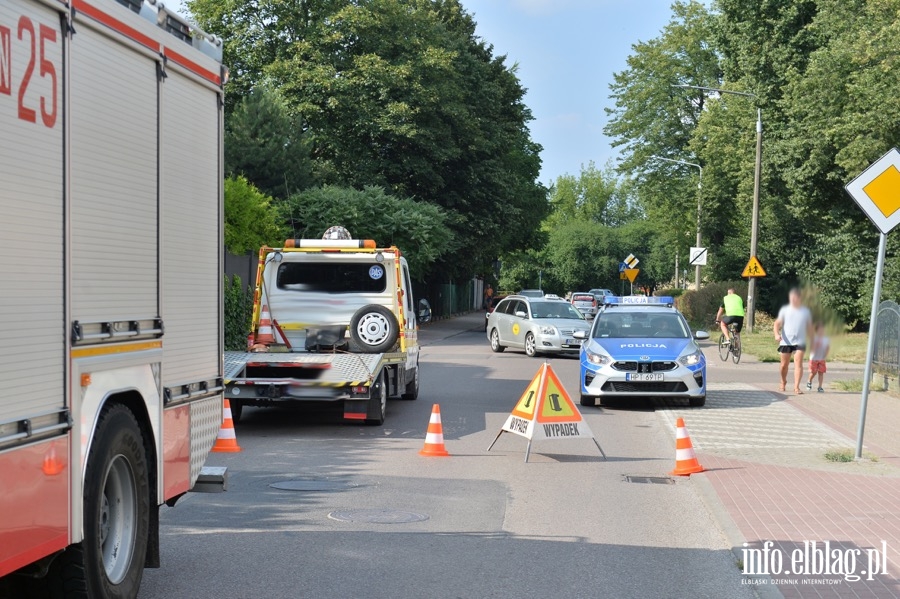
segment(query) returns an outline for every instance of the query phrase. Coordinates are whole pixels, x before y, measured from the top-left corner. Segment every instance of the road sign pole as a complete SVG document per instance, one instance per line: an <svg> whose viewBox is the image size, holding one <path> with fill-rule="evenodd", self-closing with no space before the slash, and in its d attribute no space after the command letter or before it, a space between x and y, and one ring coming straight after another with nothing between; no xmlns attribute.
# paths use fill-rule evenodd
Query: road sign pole
<svg viewBox="0 0 900 599"><path fill-rule="evenodd" d="M762 132L761 109L758 109L758 118L756 126L757 135L756 146L756 155L754 179L754 187L752 209L751 236L751 244L750 253L753 258L757 255L759 217L759 201L761 172ZM747 318L746 320L747 328L750 333L754 332L755 322L756 294L756 279L751 277L748 287Z"/></svg>
<svg viewBox="0 0 900 599"><path fill-rule="evenodd" d="M883 231L880 235L879 246L876 269L875 283L869 329L868 345L864 373L857 438L855 457L858 460L862 458L863 441L868 397L872 378L873 362L875 349L878 308L880 303L886 250L886 242L887 236Z"/></svg>

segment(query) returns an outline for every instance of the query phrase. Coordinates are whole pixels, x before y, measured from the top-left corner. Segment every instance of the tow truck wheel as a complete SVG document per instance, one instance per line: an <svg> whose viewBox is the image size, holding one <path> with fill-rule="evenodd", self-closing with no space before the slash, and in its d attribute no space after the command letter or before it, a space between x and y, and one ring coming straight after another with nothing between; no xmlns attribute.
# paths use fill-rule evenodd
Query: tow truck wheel
<svg viewBox="0 0 900 599"><path fill-rule="evenodd" d="M419 393L419 366L417 364L414 370L413 377L406 385L405 392L401 395L401 399L406 400L417 400Z"/></svg>
<svg viewBox="0 0 900 599"><path fill-rule="evenodd" d="M120 404L115 404L101 412L86 469L84 483L84 540L66 549L54 562L54 594L59 597L93 599L122 599L136 597L140 585L146 555L150 512L148 470L144 440L135 417L128 408Z"/></svg>
<svg viewBox="0 0 900 599"><path fill-rule="evenodd" d="M387 389L388 382L386 376L386 372L382 371L377 385L373 386L372 395L369 402L367 418L364 423L373 426L382 426L385 420L388 394Z"/></svg>
<svg viewBox="0 0 900 599"><path fill-rule="evenodd" d="M243 408L243 404L238 400L232 399L229 401L232 417L232 419L235 424L240 422L242 414Z"/></svg>
<svg viewBox="0 0 900 599"><path fill-rule="evenodd" d="M386 307L375 304L369 304L356 311L350 321L350 330L351 340L358 350L364 353L382 353L390 350L397 341L399 334L399 326L393 313Z"/></svg>

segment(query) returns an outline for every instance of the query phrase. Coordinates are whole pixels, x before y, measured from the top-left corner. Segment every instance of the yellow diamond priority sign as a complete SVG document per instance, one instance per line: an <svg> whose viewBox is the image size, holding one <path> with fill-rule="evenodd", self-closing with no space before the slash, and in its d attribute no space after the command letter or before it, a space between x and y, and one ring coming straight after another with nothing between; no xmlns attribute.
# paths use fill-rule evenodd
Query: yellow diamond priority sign
<svg viewBox="0 0 900 599"><path fill-rule="evenodd" d="M866 214L880 232L887 234L900 223L900 151L893 148L847 185L845 189Z"/></svg>

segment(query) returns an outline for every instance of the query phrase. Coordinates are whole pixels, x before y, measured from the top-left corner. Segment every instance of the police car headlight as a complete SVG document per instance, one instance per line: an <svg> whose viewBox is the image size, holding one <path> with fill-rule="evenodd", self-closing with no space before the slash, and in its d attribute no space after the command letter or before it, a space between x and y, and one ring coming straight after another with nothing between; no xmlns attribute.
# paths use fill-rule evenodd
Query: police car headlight
<svg viewBox="0 0 900 599"><path fill-rule="evenodd" d="M603 365L611 363L611 358L605 355L601 354L594 353L586 350L586 357L589 362L596 365Z"/></svg>
<svg viewBox="0 0 900 599"><path fill-rule="evenodd" d="M698 350L694 352L686 355L679 358L679 361L682 365L689 366L698 364L701 361L702 355L701 351Z"/></svg>
<svg viewBox="0 0 900 599"><path fill-rule="evenodd" d="M555 327L551 326L541 326L540 329L540 333L544 335L556 335L557 331Z"/></svg>

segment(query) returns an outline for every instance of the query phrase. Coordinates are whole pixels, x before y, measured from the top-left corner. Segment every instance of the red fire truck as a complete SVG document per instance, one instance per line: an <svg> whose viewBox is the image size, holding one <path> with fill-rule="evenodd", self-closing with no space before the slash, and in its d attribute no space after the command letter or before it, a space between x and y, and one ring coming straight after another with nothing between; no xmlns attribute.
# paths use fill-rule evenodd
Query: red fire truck
<svg viewBox="0 0 900 599"><path fill-rule="evenodd" d="M0 5L0 596L25 597L24 585L45 585L64 597L136 597L144 567L159 567L158 506L172 504L195 483L221 423L223 394L221 282L222 214L222 104L225 73L221 63L221 40L196 29L152 0L1 0Z"/></svg>

